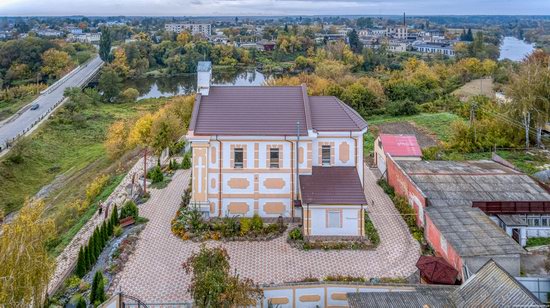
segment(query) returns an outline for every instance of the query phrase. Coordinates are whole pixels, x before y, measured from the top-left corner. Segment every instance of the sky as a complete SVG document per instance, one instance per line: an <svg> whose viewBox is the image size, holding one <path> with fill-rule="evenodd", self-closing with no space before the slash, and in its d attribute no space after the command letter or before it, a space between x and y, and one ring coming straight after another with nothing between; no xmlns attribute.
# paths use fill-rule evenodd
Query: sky
<svg viewBox="0 0 550 308"><path fill-rule="evenodd" d="M99 16L254 16L305 15L367 15L390 14L397 15L405 12L410 15L550 15L550 0L0 0L0 16L61 16L76 15Z"/></svg>

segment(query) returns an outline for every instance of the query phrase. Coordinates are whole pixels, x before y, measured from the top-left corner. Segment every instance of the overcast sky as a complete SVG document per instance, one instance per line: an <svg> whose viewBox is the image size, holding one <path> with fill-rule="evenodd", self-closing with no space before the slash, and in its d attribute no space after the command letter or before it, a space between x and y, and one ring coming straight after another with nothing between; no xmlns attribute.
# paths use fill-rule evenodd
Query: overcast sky
<svg viewBox="0 0 550 308"><path fill-rule="evenodd" d="M550 15L550 0L0 0L0 16L55 15L68 15L111 16L121 15L132 16L140 15L163 16L230 16L237 15L241 16L250 15L340 15L401 14L405 12L412 15L522 15Z"/></svg>

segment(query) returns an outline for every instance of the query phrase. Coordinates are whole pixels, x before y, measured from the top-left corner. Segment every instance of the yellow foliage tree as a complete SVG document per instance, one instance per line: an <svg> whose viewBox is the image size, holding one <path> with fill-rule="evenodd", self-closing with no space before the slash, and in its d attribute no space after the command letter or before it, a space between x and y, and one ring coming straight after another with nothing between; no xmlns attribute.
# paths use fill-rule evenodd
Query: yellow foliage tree
<svg viewBox="0 0 550 308"><path fill-rule="evenodd" d="M53 48L44 52L42 56L43 65L41 72L54 78L60 77L63 73L67 71L72 67L73 63L68 53L63 51L59 51Z"/></svg>
<svg viewBox="0 0 550 308"><path fill-rule="evenodd" d="M191 41L192 37L190 33L186 31L182 31L184 32L179 33L176 40L182 46L184 46Z"/></svg>
<svg viewBox="0 0 550 308"><path fill-rule="evenodd" d="M47 240L51 238L56 230L52 220L42 218L45 208L44 201L27 202L12 222L3 226L0 238L0 307L38 307L42 305L47 289L47 285L54 268L54 262L49 256L45 247Z"/></svg>
<svg viewBox="0 0 550 308"><path fill-rule="evenodd" d="M130 69L127 63L127 57L124 49L122 48L117 48L114 53L114 59L111 65L118 75L122 77L126 77L128 74Z"/></svg>
<svg viewBox="0 0 550 308"><path fill-rule="evenodd" d="M145 146L150 146L152 139L151 130L153 123L156 118L154 114L146 113L137 120L132 128L129 133L128 138L128 144L130 147L134 147L138 145Z"/></svg>
<svg viewBox="0 0 550 308"><path fill-rule="evenodd" d="M126 121L120 120L113 123L109 128L107 133L107 137L104 143L108 154L111 159L119 157L127 150L127 140L129 132L128 125Z"/></svg>

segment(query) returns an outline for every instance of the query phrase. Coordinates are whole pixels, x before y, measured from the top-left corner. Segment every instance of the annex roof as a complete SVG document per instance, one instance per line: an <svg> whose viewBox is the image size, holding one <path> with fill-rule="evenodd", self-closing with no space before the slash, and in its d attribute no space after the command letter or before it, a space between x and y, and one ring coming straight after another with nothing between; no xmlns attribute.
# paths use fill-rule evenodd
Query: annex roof
<svg viewBox="0 0 550 308"><path fill-rule="evenodd" d="M384 152L389 154L395 157L421 157L422 153L420 147L416 138L416 136L412 135L380 134L379 136Z"/></svg>
<svg viewBox="0 0 550 308"><path fill-rule="evenodd" d="M327 131L361 131L367 127L367 123L351 108L334 97L322 97L308 96L306 86L211 86L208 95L197 95L189 130L195 135L224 135L247 136L259 135L276 136L295 136L297 132L297 123L300 122L300 135L307 136L308 130Z"/></svg>
<svg viewBox="0 0 550 308"><path fill-rule="evenodd" d="M525 174L492 161L486 160L478 161L395 161L397 163L429 200L429 205L434 207L463 206L471 206L473 201L550 201L550 194L534 180Z"/></svg>
<svg viewBox="0 0 550 308"><path fill-rule="evenodd" d="M484 212L477 208L469 207L444 207L428 206L426 210L429 218L440 232L445 239L456 251L462 257L487 256L499 255L520 254L524 252L520 245L495 224Z"/></svg>
<svg viewBox="0 0 550 308"><path fill-rule="evenodd" d="M410 291L372 292L347 293L350 308L369 307L379 308L408 307L427 307L434 308L443 307L448 308L457 307L539 307L543 304L527 289L493 260L489 260L477 273L473 275L461 286L440 286L432 285L416 286L414 290Z"/></svg>
<svg viewBox="0 0 550 308"><path fill-rule="evenodd" d="M362 185L359 176L355 167L323 167L313 166L312 175L300 175L300 186L303 204L326 204L349 205L363 205L367 203Z"/></svg>

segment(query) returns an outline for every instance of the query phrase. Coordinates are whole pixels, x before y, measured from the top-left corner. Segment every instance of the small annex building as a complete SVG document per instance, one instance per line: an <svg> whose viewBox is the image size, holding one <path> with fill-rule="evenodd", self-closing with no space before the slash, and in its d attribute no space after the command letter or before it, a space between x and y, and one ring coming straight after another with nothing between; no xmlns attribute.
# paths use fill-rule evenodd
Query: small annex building
<svg viewBox="0 0 550 308"><path fill-rule="evenodd" d="M458 271L463 280L476 271L491 258L513 275L520 276L520 255L525 252L521 246L525 243L529 227L513 225L515 221L525 222L524 217L543 217L550 213L550 193L536 181L523 173L497 162L489 160L473 161L403 161L395 160L387 154L388 170L388 182L398 194L405 197L416 212L418 225L424 228L425 237L434 250Z"/></svg>
<svg viewBox="0 0 550 308"><path fill-rule="evenodd" d="M419 285L412 291L394 292L360 292L347 294L349 306L351 308L380 308L384 307L401 308L417 307L422 308L426 307L433 308L478 307L544 307L541 301L496 262L489 260L480 270L469 278L464 284L457 286Z"/></svg>
<svg viewBox="0 0 550 308"><path fill-rule="evenodd" d="M390 154L395 160L422 160L422 152L417 140L416 136L412 135L394 134L380 134L376 139L374 145L374 161L376 166L382 175L386 176L386 154Z"/></svg>

